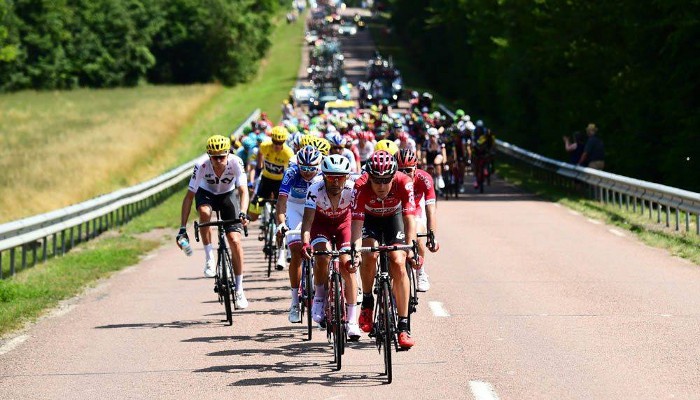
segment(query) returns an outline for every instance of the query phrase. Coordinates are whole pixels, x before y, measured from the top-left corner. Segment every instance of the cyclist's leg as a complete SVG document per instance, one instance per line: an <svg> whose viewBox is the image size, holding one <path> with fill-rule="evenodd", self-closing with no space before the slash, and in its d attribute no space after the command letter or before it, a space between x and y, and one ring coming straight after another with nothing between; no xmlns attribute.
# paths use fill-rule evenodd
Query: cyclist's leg
<svg viewBox="0 0 700 400"><path fill-rule="evenodd" d="M212 211L212 206L216 204L216 196L205 190L199 189L195 195L195 203L199 216L199 221L203 223L211 221ZM200 227L200 235L205 252L205 276L211 277L215 274L216 258L211 240L211 227Z"/></svg>
<svg viewBox="0 0 700 400"><path fill-rule="evenodd" d="M328 269L330 258L329 256L314 256L314 277L315 291L312 309L312 317L315 322L320 323L325 319L325 303L328 285L328 279L329 273ZM311 243L315 251L331 249L327 238L323 236L317 236Z"/></svg>

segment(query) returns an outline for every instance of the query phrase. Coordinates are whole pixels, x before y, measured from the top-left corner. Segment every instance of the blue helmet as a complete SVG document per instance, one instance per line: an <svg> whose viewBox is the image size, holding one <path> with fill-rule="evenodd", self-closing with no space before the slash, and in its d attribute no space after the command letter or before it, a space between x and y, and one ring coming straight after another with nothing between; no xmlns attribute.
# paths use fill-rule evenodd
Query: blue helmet
<svg viewBox="0 0 700 400"><path fill-rule="evenodd" d="M313 146L307 145L299 150L297 153L297 162L299 165L310 166L317 166L321 163L322 155L320 151Z"/></svg>
<svg viewBox="0 0 700 400"><path fill-rule="evenodd" d="M342 136L342 135L337 132L333 132L333 133L326 135L326 139L330 142L331 146L335 147L339 146L344 147L346 143L346 141Z"/></svg>
<svg viewBox="0 0 700 400"><path fill-rule="evenodd" d="M345 157L341 155L334 154L329 156L324 157L321 167L322 172L325 174L348 174L351 172L351 168L349 160Z"/></svg>

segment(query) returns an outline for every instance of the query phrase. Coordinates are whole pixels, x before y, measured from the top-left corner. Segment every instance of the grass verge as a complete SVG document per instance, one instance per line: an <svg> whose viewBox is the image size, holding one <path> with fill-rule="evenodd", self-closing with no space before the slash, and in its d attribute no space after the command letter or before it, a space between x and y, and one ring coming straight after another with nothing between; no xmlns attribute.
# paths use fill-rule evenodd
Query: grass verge
<svg viewBox="0 0 700 400"><path fill-rule="evenodd" d="M149 239L140 234L163 227L173 234L179 225L180 206L185 189L118 229L94 240L76 246L70 253L22 271L13 277L0 281L0 335L5 335L36 319L46 310L56 305L60 301L76 295L99 279L107 277L116 271L137 263L140 257L160 245L165 238ZM301 47L303 40L303 23L287 24L282 18L272 38L273 45L262 64L254 81L231 88L224 88L199 110L199 114L178 133L177 142L173 144L176 164L183 163L202 153L204 138L213 133L229 133L255 108L267 109L271 118L278 119L280 114L280 101L284 99L295 82L301 59ZM150 160L142 160L143 165L149 164Z"/></svg>

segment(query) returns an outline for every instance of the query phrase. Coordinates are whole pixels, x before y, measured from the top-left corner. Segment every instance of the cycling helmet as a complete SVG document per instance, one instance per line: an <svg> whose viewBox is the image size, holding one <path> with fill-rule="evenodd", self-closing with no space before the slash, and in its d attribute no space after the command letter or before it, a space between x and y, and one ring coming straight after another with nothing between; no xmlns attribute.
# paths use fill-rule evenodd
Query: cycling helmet
<svg viewBox="0 0 700 400"><path fill-rule="evenodd" d="M410 149L401 149L396 155L397 162L398 168L409 168L417 166L417 159L416 155L414 151Z"/></svg>
<svg viewBox="0 0 700 400"><path fill-rule="evenodd" d="M408 141L409 137L409 135L407 132L403 131L398 133L397 138L398 138L400 142L404 142Z"/></svg>
<svg viewBox="0 0 700 400"><path fill-rule="evenodd" d="M313 145L313 140L316 137L310 134L305 134L300 138L299 143L301 147L307 146L309 145Z"/></svg>
<svg viewBox="0 0 700 400"><path fill-rule="evenodd" d="M349 160L345 157L341 155L335 154L323 158L321 169L324 174L348 174L351 172L351 168Z"/></svg>
<svg viewBox="0 0 700 400"><path fill-rule="evenodd" d="M326 138L330 143L330 145L334 147L339 146L344 147L345 145L345 140L339 133L335 132L334 133L327 135Z"/></svg>
<svg viewBox="0 0 700 400"><path fill-rule="evenodd" d="M315 147L326 157L329 153L331 145L328 141L328 140L322 138L314 137L312 142L311 145Z"/></svg>
<svg viewBox="0 0 700 400"><path fill-rule="evenodd" d="M396 143L392 141L387 139L383 139L383 140L378 141L375 147L375 151L385 151L392 155L392 156L398 152L398 147Z"/></svg>
<svg viewBox="0 0 700 400"><path fill-rule="evenodd" d="M460 118L464 116L465 114L464 110L460 109L457 109L455 113L455 118Z"/></svg>
<svg viewBox="0 0 700 400"><path fill-rule="evenodd" d="M436 128L432 127L431 127L427 130L427 134L430 136L438 136L439 134L438 130Z"/></svg>
<svg viewBox="0 0 700 400"><path fill-rule="evenodd" d="M229 151L231 146L231 142L229 138L221 135L212 135L207 141L207 153L210 154L225 152Z"/></svg>
<svg viewBox="0 0 700 400"><path fill-rule="evenodd" d="M297 157L297 162L299 165L310 166L318 166L320 163L323 157L319 150L312 146L305 146L298 151L296 155Z"/></svg>
<svg viewBox="0 0 700 400"><path fill-rule="evenodd" d="M270 135L273 141L278 142L284 142L288 139L289 135L289 132L285 127L281 126L275 126L272 130L271 134Z"/></svg>
<svg viewBox="0 0 700 400"><path fill-rule="evenodd" d="M375 151L366 164L366 169L370 176L383 177L393 176L396 172L398 168L396 160L388 151Z"/></svg>
<svg viewBox="0 0 700 400"><path fill-rule="evenodd" d="M481 120L477 120L476 123L476 127L480 127L480 128L484 127L484 122Z"/></svg>
<svg viewBox="0 0 700 400"><path fill-rule="evenodd" d="M251 126L247 125L243 128L242 133L243 135L247 135L251 133L253 130Z"/></svg>

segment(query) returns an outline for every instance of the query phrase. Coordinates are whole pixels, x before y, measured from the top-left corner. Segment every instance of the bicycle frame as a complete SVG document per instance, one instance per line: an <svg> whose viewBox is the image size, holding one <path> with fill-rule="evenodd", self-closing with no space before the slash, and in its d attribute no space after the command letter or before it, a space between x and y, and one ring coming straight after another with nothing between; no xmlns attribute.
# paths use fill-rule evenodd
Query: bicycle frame
<svg viewBox="0 0 700 400"><path fill-rule="evenodd" d="M218 239L217 262L214 291L217 293L219 302L224 304L227 322L232 326L232 314L231 303L236 307L234 294L236 289L233 271L233 265L232 258L228 250L224 227L227 225L241 223L241 219L221 220L219 211L215 211L216 217L216 221L212 221L203 223L194 222L195 241L199 242L199 228L203 227L216 226ZM244 235L248 235L247 229L244 225Z"/></svg>

